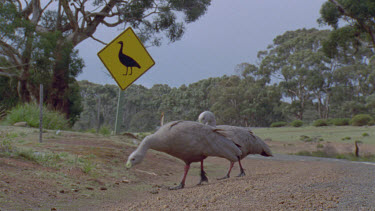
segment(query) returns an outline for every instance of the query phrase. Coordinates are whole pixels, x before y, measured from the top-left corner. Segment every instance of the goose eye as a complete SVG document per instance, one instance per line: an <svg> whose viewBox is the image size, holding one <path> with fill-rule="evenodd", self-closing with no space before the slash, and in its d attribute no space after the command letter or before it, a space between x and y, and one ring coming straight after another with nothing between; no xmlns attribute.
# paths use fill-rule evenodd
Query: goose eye
<svg viewBox="0 0 375 211"><path fill-rule="evenodd" d="M134 161L136 159L132 158L131 161Z"/></svg>

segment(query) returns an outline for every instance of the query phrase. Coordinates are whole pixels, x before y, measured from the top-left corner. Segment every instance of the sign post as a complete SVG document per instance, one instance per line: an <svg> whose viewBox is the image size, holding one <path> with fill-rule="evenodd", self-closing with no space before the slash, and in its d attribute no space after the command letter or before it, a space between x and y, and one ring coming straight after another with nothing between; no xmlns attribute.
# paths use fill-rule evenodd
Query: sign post
<svg viewBox="0 0 375 211"><path fill-rule="evenodd" d="M39 127L40 131L39 132L39 142L42 143L42 138L43 128L42 124L43 120L43 84L40 84L40 87L39 102L40 113L39 118L40 116Z"/></svg>
<svg viewBox="0 0 375 211"><path fill-rule="evenodd" d="M119 93L119 97L118 101L115 128L115 134L118 134L120 127L120 122L121 108L120 103L122 102L121 98L122 94L123 94L121 90L124 90L128 87L154 65L156 63L154 61L132 29L129 27L123 32L119 35L100 51L98 52L98 56L109 72L115 80L120 88Z"/></svg>

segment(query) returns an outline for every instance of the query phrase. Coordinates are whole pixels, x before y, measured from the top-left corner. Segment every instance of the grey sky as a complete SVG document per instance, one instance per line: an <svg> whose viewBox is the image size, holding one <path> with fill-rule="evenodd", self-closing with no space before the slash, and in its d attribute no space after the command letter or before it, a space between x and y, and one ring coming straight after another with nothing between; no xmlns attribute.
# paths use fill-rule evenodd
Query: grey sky
<svg viewBox="0 0 375 211"><path fill-rule="evenodd" d="M170 44L165 44L160 47L151 47L147 49L157 64L134 83L150 87L155 84L167 84L176 88L184 84L188 84L211 77L217 77L235 74L235 66L244 62L253 63L257 62L256 56L258 51L265 50L275 37L289 30L294 30L302 28L320 28L316 21L319 16L320 7L326 0L234 0L230 1L224 0L213 0L208 12L197 21L186 26L186 32L181 40ZM91 39L87 39L78 46L81 56L85 61L86 66L77 80L87 80L95 83L106 84L116 84L113 78L107 75L107 70L97 56L97 52L105 46ZM118 35L123 30L100 27L94 36L108 43Z"/></svg>

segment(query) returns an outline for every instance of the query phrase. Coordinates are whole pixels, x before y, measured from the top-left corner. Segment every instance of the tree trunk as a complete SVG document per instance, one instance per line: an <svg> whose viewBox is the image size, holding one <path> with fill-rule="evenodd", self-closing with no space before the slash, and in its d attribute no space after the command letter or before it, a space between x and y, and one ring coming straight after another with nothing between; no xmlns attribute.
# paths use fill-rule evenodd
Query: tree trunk
<svg viewBox="0 0 375 211"><path fill-rule="evenodd" d="M55 56L56 62L53 71L53 75L51 89L47 103L55 109L65 114L67 119L70 117L69 100L68 101L69 85L69 50L63 49L64 48L61 44L55 52Z"/></svg>
<svg viewBox="0 0 375 211"><path fill-rule="evenodd" d="M358 157L359 157L359 145L358 147L359 142L357 141L355 141L355 156Z"/></svg>

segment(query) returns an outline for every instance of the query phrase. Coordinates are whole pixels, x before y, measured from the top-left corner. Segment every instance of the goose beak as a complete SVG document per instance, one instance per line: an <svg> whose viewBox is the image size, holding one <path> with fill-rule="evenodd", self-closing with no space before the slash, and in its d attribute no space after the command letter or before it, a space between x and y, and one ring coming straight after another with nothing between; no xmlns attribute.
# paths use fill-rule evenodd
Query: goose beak
<svg viewBox="0 0 375 211"><path fill-rule="evenodd" d="M129 160L126 164L126 168L129 169L133 166L132 165L130 161Z"/></svg>

